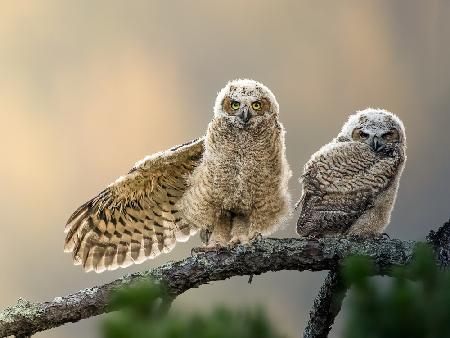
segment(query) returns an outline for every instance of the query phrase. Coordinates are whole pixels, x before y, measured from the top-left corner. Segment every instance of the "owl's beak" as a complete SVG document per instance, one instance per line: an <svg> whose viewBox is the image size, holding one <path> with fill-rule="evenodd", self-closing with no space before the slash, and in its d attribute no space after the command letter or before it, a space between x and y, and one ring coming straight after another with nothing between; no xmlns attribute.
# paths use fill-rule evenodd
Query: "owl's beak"
<svg viewBox="0 0 450 338"><path fill-rule="evenodd" d="M371 143L371 146L375 152L378 152L384 149L385 145L384 141L378 137L376 136L374 136Z"/></svg>
<svg viewBox="0 0 450 338"><path fill-rule="evenodd" d="M238 116L244 123L247 123L250 119L252 115L247 106L244 106L242 109L242 110Z"/></svg>

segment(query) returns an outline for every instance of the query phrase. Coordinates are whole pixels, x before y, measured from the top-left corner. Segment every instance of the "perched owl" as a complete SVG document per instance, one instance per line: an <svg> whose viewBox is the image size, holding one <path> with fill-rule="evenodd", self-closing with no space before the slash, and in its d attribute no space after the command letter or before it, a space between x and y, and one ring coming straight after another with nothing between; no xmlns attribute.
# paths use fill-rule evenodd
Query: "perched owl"
<svg viewBox="0 0 450 338"><path fill-rule="evenodd" d="M297 231L299 235L307 235L320 236L330 234L348 234L366 236L376 236L384 231L389 222L392 209L395 201L400 179L406 158L406 145L405 130L402 122L396 115L384 110L368 108L349 117L338 136L314 154L304 167L304 172L302 177L303 187L302 196L298 204L302 210L297 225Z"/></svg>
<svg viewBox="0 0 450 338"><path fill-rule="evenodd" d="M204 137L147 157L137 163L128 174L119 178L94 198L83 205L69 218L66 227L65 252L72 252L74 263L83 265L86 271L94 270L100 272L128 266L171 251L177 241L185 241L200 229L206 249L211 249L246 242L258 235L267 235L275 231L289 209L288 179L291 175L285 155L284 129L278 119L279 107L274 95L267 87L253 80L236 80L228 83L218 94L214 108L214 116Z"/></svg>

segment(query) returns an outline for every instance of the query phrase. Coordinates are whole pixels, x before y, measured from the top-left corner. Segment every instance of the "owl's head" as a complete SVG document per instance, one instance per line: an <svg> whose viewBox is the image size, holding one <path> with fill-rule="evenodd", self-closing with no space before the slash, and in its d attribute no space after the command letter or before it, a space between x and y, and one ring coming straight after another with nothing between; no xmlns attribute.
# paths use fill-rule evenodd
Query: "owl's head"
<svg viewBox="0 0 450 338"><path fill-rule="evenodd" d="M348 120L344 125L338 137L338 141L354 141L368 144L376 153L382 151L388 147L396 145L406 146L406 140L405 129L401 120L394 114L388 111L380 109L367 108L350 116Z"/></svg>
<svg viewBox="0 0 450 338"><path fill-rule="evenodd" d="M254 126L258 124L269 117L278 117L279 106L274 95L268 87L256 81L247 79L239 79L231 81L218 93L214 108L214 113L216 117L221 117L225 118L237 126L242 127Z"/></svg>

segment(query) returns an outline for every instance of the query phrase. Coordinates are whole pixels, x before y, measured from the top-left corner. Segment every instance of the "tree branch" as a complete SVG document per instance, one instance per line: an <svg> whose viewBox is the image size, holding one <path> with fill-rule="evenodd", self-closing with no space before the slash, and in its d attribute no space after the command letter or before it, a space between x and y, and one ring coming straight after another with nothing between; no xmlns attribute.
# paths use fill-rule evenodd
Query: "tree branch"
<svg viewBox="0 0 450 338"><path fill-rule="evenodd" d="M82 290L68 296L58 297L51 301L39 303L33 303L20 299L17 304L0 312L0 338L11 335L24 336L86 318L112 311L108 304L109 295L117 289L139 281L153 279L165 284L170 296L176 297L187 290L212 281L223 280L234 276L251 275L258 275L269 271L294 270L302 271L307 270L313 271L330 270L343 258L353 255L364 255L372 257L377 268L377 274L388 274L391 267L405 265L410 261L415 243L410 241L390 240L368 240L359 238L331 237L318 239L312 238L286 239L264 239L219 252L208 252L189 257L181 261L167 264L144 272L127 275L108 284Z"/></svg>
<svg viewBox="0 0 450 338"><path fill-rule="evenodd" d="M342 303L348 290L348 286L342 279L337 267L328 273L322 286L314 302L312 310L310 312L310 318L304 332L303 338L326 338L328 335L334 322L335 318L341 310Z"/></svg>

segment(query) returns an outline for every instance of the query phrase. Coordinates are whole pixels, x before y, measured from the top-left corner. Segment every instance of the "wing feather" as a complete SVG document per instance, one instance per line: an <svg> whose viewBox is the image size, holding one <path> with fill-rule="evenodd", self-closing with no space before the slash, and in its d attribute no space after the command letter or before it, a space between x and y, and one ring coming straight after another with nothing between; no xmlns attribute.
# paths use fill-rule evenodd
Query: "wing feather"
<svg viewBox="0 0 450 338"><path fill-rule="evenodd" d="M387 189L392 183L401 161L401 157L394 154L378 154L374 152L365 144L358 142L341 142L328 145L312 156L311 160L306 165L301 179L303 184L303 193L299 203L301 211L297 226L297 232L303 235L344 232L367 210L373 206L373 202L379 194Z"/></svg>
<svg viewBox="0 0 450 338"><path fill-rule="evenodd" d="M65 229L66 236L64 250L72 253L74 264L83 266L85 270L100 272L128 266L134 263L140 263L163 252L170 252L178 241L184 241L197 230L184 223L181 216L175 206L187 187L187 177L200 162L203 152L203 137L190 142L147 157L137 163L128 174L119 178L105 189L97 196L83 204L69 217Z"/></svg>

